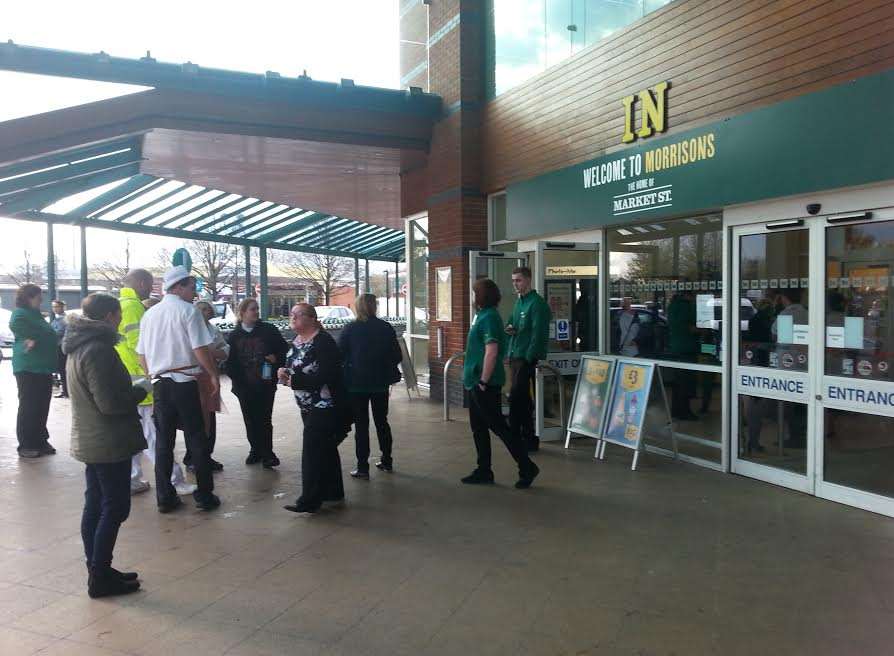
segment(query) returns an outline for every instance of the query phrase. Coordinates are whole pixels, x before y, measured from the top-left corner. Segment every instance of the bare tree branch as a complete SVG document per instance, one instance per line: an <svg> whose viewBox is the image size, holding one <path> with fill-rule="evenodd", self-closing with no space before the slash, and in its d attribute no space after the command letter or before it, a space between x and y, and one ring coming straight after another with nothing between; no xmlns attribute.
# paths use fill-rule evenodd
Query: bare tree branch
<svg viewBox="0 0 894 656"><path fill-rule="evenodd" d="M353 278L353 261L347 258L311 253L289 252L278 256L279 265L283 272L290 277L312 281L320 287L324 298L324 305L329 305L333 292L344 285Z"/></svg>

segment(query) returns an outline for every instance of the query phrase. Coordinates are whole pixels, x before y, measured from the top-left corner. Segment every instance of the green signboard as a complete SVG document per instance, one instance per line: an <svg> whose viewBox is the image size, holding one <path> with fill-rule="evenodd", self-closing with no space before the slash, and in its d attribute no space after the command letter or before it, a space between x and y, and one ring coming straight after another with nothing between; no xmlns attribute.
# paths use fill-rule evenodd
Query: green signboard
<svg viewBox="0 0 894 656"><path fill-rule="evenodd" d="M657 139L653 138L603 157L565 168L508 187L507 238L518 239L602 226L622 224L675 215L714 210L733 204L883 181L894 178L894 161L888 149L894 141L894 70L890 70L742 114L700 128Z"/></svg>

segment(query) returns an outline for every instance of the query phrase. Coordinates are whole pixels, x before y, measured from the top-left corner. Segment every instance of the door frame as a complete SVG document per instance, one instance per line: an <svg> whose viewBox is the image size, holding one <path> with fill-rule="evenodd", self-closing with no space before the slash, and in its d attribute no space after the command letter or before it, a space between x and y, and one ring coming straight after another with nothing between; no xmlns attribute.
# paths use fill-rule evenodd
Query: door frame
<svg viewBox="0 0 894 656"><path fill-rule="evenodd" d="M824 280L823 267L825 262L822 226L818 222L799 218L780 221L762 220L730 228L731 261L732 269L729 287L730 327L728 354L732 376L730 387L730 439L729 454L731 472L811 494L815 494L816 474L816 397L818 393L818 369L823 361L819 340L820 326L824 324L824 308L823 289L819 281ZM741 373L767 373L766 367L752 367L739 364L740 302L740 239L744 236L788 232L806 230L808 235L808 320L811 328L808 346L808 372L787 372L777 369L770 370L780 379L802 382L806 387L807 424L806 433L807 440L805 473L801 474L739 458L740 429L739 387ZM760 398L790 400L790 395L763 393Z"/></svg>
<svg viewBox="0 0 894 656"><path fill-rule="evenodd" d="M894 498L885 496L836 483L824 481L825 431L825 408L836 409L865 414L894 417L894 408L873 409L861 408L853 403L838 401L831 401L825 397L827 383L846 381L860 385L861 380L824 374L825 360L823 357L823 368L817 372L816 414L815 423L817 428L816 453L815 494L819 497L885 515L894 517ZM838 213L817 218L817 227L821 232L823 265L821 274L822 286L824 292L828 284L825 267L825 241L827 229L835 227L861 225L894 221L894 206L868 210L872 215L868 218L847 221L847 213ZM822 333L818 338L823 354L825 351L825 317L823 316ZM888 391L894 392L894 381L890 382L876 381L874 385L881 385Z"/></svg>
<svg viewBox="0 0 894 656"><path fill-rule="evenodd" d="M579 242L574 240L544 239L536 242L533 276L533 288L546 297L545 250L596 252L596 265L598 269L596 291L596 308L602 317L603 281L605 270L603 266L603 245L601 240ZM546 375L538 369L535 378L535 433L542 441L561 441L565 439L566 429L566 417L562 417L561 426L546 426L544 411L545 392L544 388ZM601 353L602 337L602 321L600 320L598 327L597 349L580 353L577 355ZM568 414L570 406L562 409ZM570 398L566 395L566 402L570 403ZM556 384L562 384L561 380Z"/></svg>

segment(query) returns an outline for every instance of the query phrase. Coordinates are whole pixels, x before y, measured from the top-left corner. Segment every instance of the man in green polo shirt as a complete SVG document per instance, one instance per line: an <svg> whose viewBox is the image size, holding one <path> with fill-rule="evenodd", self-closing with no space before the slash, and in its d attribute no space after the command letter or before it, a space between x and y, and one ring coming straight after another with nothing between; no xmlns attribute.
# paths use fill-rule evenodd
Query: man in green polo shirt
<svg viewBox="0 0 894 656"><path fill-rule="evenodd" d="M531 269L522 265L513 270L512 282L518 298L505 332L511 336L509 351L512 380L510 395L510 427L514 435L522 438L529 451L538 451L539 440L534 431L531 385L535 375L537 361L546 358L551 311L545 300L531 286Z"/></svg>

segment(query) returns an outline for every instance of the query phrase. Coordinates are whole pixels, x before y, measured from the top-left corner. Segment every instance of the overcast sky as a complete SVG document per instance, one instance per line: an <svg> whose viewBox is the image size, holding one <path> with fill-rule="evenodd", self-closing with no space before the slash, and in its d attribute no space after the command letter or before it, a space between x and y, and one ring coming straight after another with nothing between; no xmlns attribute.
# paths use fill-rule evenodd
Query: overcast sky
<svg viewBox="0 0 894 656"><path fill-rule="evenodd" d="M115 0L81 0L74 2L31 0L27 3L1 0L0 41L80 52L105 52L114 56L140 58L149 50L157 61L178 63L190 61L201 66L261 73L269 70L294 77L306 70L313 79L334 81L351 77L357 84L399 88L398 31L398 0L341 0L332 3L315 0L256 0L248 4L229 0L155 0L149 5L135 5ZM118 96L135 88L119 85L0 72L0 121ZM0 218L1 234L13 237L0 240L0 273L13 268L22 261L25 248L38 260L46 258L46 226ZM125 235L109 231L89 230L88 262L123 258ZM177 243L170 239L143 237L130 239L132 263L155 264L154 252ZM79 267L75 228L56 227L56 248L64 267Z"/></svg>

